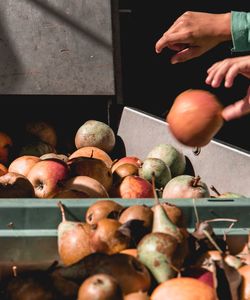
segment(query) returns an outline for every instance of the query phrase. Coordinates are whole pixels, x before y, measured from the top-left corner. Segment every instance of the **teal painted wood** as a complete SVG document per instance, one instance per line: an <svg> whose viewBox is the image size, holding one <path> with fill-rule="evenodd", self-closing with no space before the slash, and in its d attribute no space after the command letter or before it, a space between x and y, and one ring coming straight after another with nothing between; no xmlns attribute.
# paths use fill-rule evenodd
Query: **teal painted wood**
<svg viewBox="0 0 250 300"><path fill-rule="evenodd" d="M59 260L57 249L57 228L61 220L61 213L58 205L59 199L0 199L0 262L6 261L19 262L34 262ZM195 199L195 205L197 209L200 221L216 218L231 218L239 220L234 225L227 235L232 249L241 247L246 241L248 233L250 229L249 223L250 217L250 199L239 199L217 200L214 198ZM66 209L65 213L68 220L78 220L85 221L85 214L89 206L99 199L60 199ZM188 230L192 232L195 227L196 219L193 199L169 199L167 202L177 205L183 210L186 220ZM144 204L150 206L154 205L154 199L121 199L109 198L127 207L138 204ZM221 235L225 232L231 223L229 222L214 222L213 226L215 233ZM165 199L160 199L161 202L165 202Z"/></svg>

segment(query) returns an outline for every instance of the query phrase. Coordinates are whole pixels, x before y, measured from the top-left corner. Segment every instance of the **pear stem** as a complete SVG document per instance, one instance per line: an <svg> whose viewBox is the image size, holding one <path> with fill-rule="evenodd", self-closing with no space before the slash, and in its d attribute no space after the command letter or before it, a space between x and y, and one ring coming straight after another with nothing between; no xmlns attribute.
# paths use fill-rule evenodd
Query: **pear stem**
<svg viewBox="0 0 250 300"><path fill-rule="evenodd" d="M212 185L211 184L210 189L218 195L216 196L221 196L221 192L220 194L217 189Z"/></svg>
<svg viewBox="0 0 250 300"><path fill-rule="evenodd" d="M114 165L119 159L114 159L111 164L111 168L110 166L111 169Z"/></svg>
<svg viewBox="0 0 250 300"><path fill-rule="evenodd" d="M232 222L226 230L224 231L223 236L224 241L226 241L227 235L230 231L234 225L235 223L236 222Z"/></svg>
<svg viewBox="0 0 250 300"><path fill-rule="evenodd" d="M207 230L202 230L203 232L209 240L218 251L222 254L223 252L218 245L211 236Z"/></svg>
<svg viewBox="0 0 250 300"><path fill-rule="evenodd" d="M65 222L66 221L65 212L63 205L61 201L59 201L58 204L59 207L61 212L62 217L62 221Z"/></svg>
<svg viewBox="0 0 250 300"><path fill-rule="evenodd" d="M56 260L55 261L54 260L48 268L47 267L47 272L50 273L54 271L57 266L59 262Z"/></svg>
<svg viewBox="0 0 250 300"><path fill-rule="evenodd" d="M214 222L218 222L222 221L234 223L239 221L237 219L223 218L213 218L215 219L206 220L205 222L209 223Z"/></svg>
<svg viewBox="0 0 250 300"><path fill-rule="evenodd" d="M93 158L94 152L94 150L92 150L91 153L90 158Z"/></svg>
<svg viewBox="0 0 250 300"><path fill-rule="evenodd" d="M14 265L12 268L14 278L15 277L17 277L17 266Z"/></svg>
<svg viewBox="0 0 250 300"><path fill-rule="evenodd" d="M200 223L199 217L196 205L195 200L193 197L192 202L193 200L194 211L196 219L196 225L198 226Z"/></svg>
<svg viewBox="0 0 250 300"><path fill-rule="evenodd" d="M152 172L152 184L154 196L155 201L155 205L160 205L160 202L156 191L155 184L155 174L156 173Z"/></svg>
<svg viewBox="0 0 250 300"><path fill-rule="evenodd" d="M194 178L192 182L192 186L195 187L199 184L198 183L200 180L201 179L199 175L195 177Z"/></svg>
<svg viewBox="0 0 250 300"><path fill-rule="evenodd" d="M247 243L249 251L250 249L250 231L249 229L248 236L248 242Z"/></svg>

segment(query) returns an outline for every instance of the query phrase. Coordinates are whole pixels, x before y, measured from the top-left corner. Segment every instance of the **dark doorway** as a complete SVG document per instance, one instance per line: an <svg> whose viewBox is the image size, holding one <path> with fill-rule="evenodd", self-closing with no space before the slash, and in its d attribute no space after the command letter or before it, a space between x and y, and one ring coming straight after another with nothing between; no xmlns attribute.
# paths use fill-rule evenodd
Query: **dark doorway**
<svg viewBox="0 0 250 300"><path fill-rule="evenodd" d="M221 13L228 12L232 10L241 11L250 11L250 4L243 0L231 1L222 0L218 1L177 1L173 3L165 0L149 1L136 0L138 1L120 0L120 23L121 43L122 65L122 79L124 103L129 106L139 108L145 111L164 118L172 103L175 98L181 91L191 88L199 88L209 90L218 96L224 106L244 97L250 81L240 76L236 79L234 86L228 90L223 87L215 89L211 88L205 84L206 72L208 68L215 62L231 56L232 43L225 43L220 45L200 57L184 63L175 65L170 65L170 58L172 54L170 50L166 50L159 55L155 53L154 49L155 43L158 39L181 14L188 10L209 12L214 13ZM250 141L248 131L250 128L250 117L249 115L240 119L225 123L223 127L217 135L216 138L220 140L250 151Z"/></svg>

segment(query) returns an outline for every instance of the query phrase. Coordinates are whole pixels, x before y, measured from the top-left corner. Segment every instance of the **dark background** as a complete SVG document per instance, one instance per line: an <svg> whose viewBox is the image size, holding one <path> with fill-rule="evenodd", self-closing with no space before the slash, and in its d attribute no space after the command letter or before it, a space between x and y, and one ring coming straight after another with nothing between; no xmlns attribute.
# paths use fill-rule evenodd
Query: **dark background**
<svg viewBox="0 0 250 300"><path fill-rule="evenodd" d="M126 0L119 0L120 15L119 13L122 75L122 92L124 104L130 106L141 109L154 115L164 118L167 112L170 108L176 96L185 89L194 88L199 88L211 91L218 96L223 105L227 105L236 101L245 96L249 84L249 80L241 76L237 76L233 88L227 89L222 86L216 89L212 88L205 84L206 72L209 67L215 62L230 57L240 55L246 55L250 53L241 53L231 54L232 43L230 42L219 45L203 55L190 61L184 63L173 65L170 64L170 58L173 54L170 50L166 49L160 54L156 54L154 48L156 42L180 15L186 11L201 11L213 13L224 13L232 10L241 11L250 11L250 5L248 1L239 0L235 1L186 1L188 0L179 1L147 0L149 1L137 0L132 1ZM250 115L228 122L226 122L215 138L246 150L250 152Z"/></svg>

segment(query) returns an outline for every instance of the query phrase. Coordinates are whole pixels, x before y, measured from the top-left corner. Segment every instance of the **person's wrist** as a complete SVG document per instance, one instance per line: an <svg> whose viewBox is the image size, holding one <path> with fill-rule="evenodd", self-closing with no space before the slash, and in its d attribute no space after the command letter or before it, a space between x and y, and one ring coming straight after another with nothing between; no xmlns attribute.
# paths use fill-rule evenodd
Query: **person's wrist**
<svg viewBox="0 0 250 300"><path fill-rule="evenodd" d="M231 28L231 12L227 13L221 14L218 15L219 21L218 23L219 35L220 42L230 41L232 39Z"/></svg>

